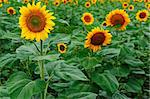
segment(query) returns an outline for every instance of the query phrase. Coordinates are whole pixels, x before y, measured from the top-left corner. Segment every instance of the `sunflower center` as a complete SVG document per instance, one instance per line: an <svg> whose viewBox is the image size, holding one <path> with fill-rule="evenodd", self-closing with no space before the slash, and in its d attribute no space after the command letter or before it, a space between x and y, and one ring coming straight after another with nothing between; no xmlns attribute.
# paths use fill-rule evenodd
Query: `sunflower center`
<svg viewBox="0 0 150 99"><path fill-rule="evenodd" d="M15 13L14 12L14 10L10 9L9 12L11 14Z"/></svg>
<svg viewBox="0 0 150 99"><path fill-rule="evenodd" d="M103 26L107 26L107 24L105 23L103 23Z"/></svg>
<svg viewBox="0 0 150 99"><path fill-rule="evenodd" d="M89 6L89 4L86 4L86 6Z"/></svg>
<svg viewBox="0 0 150 99"><path fill-rule="evenodd" d="M111 21L113 25L123 25L125 21L123 16L120 14L116 14L112 16Z"/></svg>
<svg viewBox="0 0 150 99"><path fill-rule="evenodd" d="M91 39L91 43L94 45L102 45L105 39L105 37L104 33L100 32L95 34L94 34Z"/></svg>
<svg viewBox="0 0 150 99"><path fill-rule="evenodd" d="M124 4L124 6L127 6L127 4Z"/></svg>
<svg viewBox="0 0 150 99"><path fill-rule="evenodd" d="M65 50L65 46L61 45L60 46L60 50L63 51Z"/></svg>
<svg viewBox="0 0 150 99"><path fill-rule="evenodd" d="M84 17L84 19L86 22L90 22L91 21L91 17L88 15Z"/></svg>
<svg viewBox="0 0 150 99"><path fill-rule="evenodd" d="M26 21L28 29L33 32L42 32L40 31L44 30L44 28L46 24L45 20L46 22L46 20L43 14L41 13L32 13L27 17Z"/></svg>
<svg viewBox="0 0 150 99"><path fill-rule="evenodd" d="M146 17L146 13L142 12L143 13L140 13L139 17L141 18L145 18Z"/></svg>

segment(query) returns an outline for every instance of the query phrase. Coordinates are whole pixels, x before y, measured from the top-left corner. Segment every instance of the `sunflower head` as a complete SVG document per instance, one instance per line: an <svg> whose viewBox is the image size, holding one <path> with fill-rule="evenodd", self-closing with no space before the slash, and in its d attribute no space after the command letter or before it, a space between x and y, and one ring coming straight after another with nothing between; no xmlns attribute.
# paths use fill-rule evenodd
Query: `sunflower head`
<svg viewBox="0 0 150 99"><path fill-rule="evenodd" d="M150 1L150 0L144 0L145 3L149 3Z"/></svg>
<svg viewBox="0 0 150 99"><path fill-rule="evenodd" d="M108 26L105 20L102 24L103 27L107 27Z"/></svg>
<svg viewBox="0 0 150 99"><path fill-rule="evenodd" d="M88 0L85 4L85 7L88 8L92 5L91 4Z"/></svg>
<svg viewBox="0 0 150 99"><path fill-rule="evenodd" d="M146 10L141 10L137 12L136 15L136 19L139 21L147 21L147 20L149 16L149 12Z"/></svg>
<svg viewBox="0 0 150 99"><path fill-rule="evenodd" d="M23 0L23 3L27 4L29 1L30 0Z"/></svg>
<svg viewBox="0 0 150 99"><path fill-rule="evenodd" d="M33 2L32 6L29 2L27 5L27 7L24 6L20 8L20 11L21 15L19 19L20 28L22 29L21 37L25 38L26 39L32 40L36 39L36 41L45 40L47 37L48 39L48 32L49 34L52 29L53 31L53 26L55 26L55 23L51 20L55 19L55 17L51 15L54 14L48 11L50 10L46 10L46 6L45 5L41 7L40 2L36 3L38 4L34 4Z"/></svg>
<svg viewBox="0 0 150 99"><path fill-rule="evenodd" d="M90 13L84 13L81 19L85 25L89 25L93 24L94 20L94 18L92 14Z"/></svg>
<svg viewBox="0 0 150 99"><path fill-rule="evenodd" d="M58 51L61 53L66 53L67 47L67 45L63 43L59 43L58 45L57 43Z"/></svg>
<svg viewBox="0 0 150 99"><path fill-rule="evenodd" d="M129 4L127 2L123 2L122 5L122 6L125 10L127 8Z"/></svg>
<svg viewBox="0 0 150 99"><path fill-rule="evenodd" d="M85 43L84 47L87 48L91 49L94 53L95 52L99 50L100 50L102 45L106 46L106 45L111 43L111 40L112 36L109 32L108 30L103 30L98 27L93 29L92 30L92 31L87 34Z"/></svg>
<svg viewBox="0 0 150 99"><path fill-rule="evenodd" d="M91 0L92 4L96 4L97 0Z"/></svg>
<svg viewBox="0 0 150 99"><path fill-rule="evenodd" d="M106 17L106 23L110 26L117 26L117 28L115 29L121 30L125 30L127 25L130 23L130 19L127 13L123 10L116 9L116 10L110 12Z"/></svg>
<svg viewBox="0 0 150 99"><path fill-rule="evenodd" d="M134 10L134 6L132 5L131 4L128 8L129 11L133 11Z"/></svg>
<svg viewBox="0 0 150 99"><path fill-rule="evenodd" d="M60 1L58 0L54 0L53 4L56 6L59 6L60 5Z"/></svg>
<svg viewBox="0 0 150 99"><path fill-rule="evenodd" d="M11 15L17 14L16 13L16 12L14 8L13 7L9 7L8 9L7 7L7 13Z"/></svg>

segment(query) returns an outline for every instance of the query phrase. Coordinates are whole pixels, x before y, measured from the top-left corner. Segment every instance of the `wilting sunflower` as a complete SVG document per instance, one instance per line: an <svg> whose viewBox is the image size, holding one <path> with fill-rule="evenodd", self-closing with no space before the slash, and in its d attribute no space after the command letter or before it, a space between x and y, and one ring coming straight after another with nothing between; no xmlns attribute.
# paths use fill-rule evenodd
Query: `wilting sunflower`
<svg viewBox="0 0 150 99"><path fill-rule="evenodd" d="M129 4L127 2L123 2L122 5L122 6L125 10L127 8Z"/></svg>
<svg viewBox="0 0 150 99"><path fill-rule="evenodd" d="M9 7L8 9L7 7L7 13L11 15L17 14L16 13L16 12L14 8L13 7Z"/></svg>
<svg viewBox="0 0 150 99"><path fill-rule="evenodd" d="M132 5L131 4L128 8L129 11L133 11L134 10L134 6Z"/></svg>
<svg viewBox="0 0 150 99"><path fill-rule="evenodd" d="M85 7L88 8L92 5L91 4L88 0L85 4Z"/></svg>
<svg viewBox="0 0 150 99"><path fill-rule="evenodd" d="M67 47L67 45L63 43L59 43L58 45L57 43L58 51L61 53L66 53Z"/></svg>
<svg viewBox="0 0 150 99"><path fill-rule="evenodd" d="M106 17L106 22L108 25L109 26L117 26L117 29L120 30L125 30L127 25L130 23L130 19L127 13L123 10L116 9L116 10L111 11Z"/></svg>
<svg viewBox="0 0 150 99"><path fill-rule="evenodd" d="M94 18L92 14L90 13L84 13L81 19L85 25L89 25L93 24L94 20Z"/></svg>
<svg viewBox="0 0 150 99"><path fill-rule="evenodd" d="M48 32L49 34L52 29L53 31L53 26L55 26L55 23L51 20L55 19L55 17L51 15L54 14L48 11L50 10L46 10L46 6L41 7L41 2L39 2L35 5L33 2L32 6L29 2L27 5L27 7L24 6L20 8L20 11L21 15L19 19L19 23L22 30L21 37L23 37L23 38L32 40L36 39L36 41L45 40L47 37L48 39Z"/></svg>
<svg viewBox="0 0 150 99"><path fill-rule="evenodd" d="M147 21L149 14L150 13L146 10L141 10L137 12L136 15L136 19L139 21Z"/></svg>
<svg viewBox="0 0 150 99"><path fill-rule="evenodd" d="M60 4L60 0L54 0L53 3L55 6L59 6Z"/></svg>
<svg viewBox="0 0 150 99"><path fill-rule="evenodd" d="M108 30L102 30L98 27L93 29L92 30L92 31L87 34L86 39L84 46L85 48L89 48L90 49L94 52L95 52L101 49L101 46L104 45L104 46L111 43L111 40L112 36L109 32Z"/></svg>

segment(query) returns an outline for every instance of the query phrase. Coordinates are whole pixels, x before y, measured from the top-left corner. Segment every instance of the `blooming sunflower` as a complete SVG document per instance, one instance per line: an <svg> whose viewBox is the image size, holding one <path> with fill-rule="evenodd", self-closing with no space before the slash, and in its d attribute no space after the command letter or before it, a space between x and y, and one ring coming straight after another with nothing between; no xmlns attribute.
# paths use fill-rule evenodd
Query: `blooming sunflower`
<svg viewBox="0 0 150 99"><path fill-rule="evenodd" d="M136 19L139 21L147 21L149 14L150 13L146 10L141 10L137 12L136 15Z"/></svg>
<svg viewBox="0 0 150 99"><path fill-rule="evenodd" d="M11 15L17 14L16 13L16 12L14 8L13 7L9 7L8 9L7 7L7 13Z"/></svg>
<svg viewBox="0 0 150 99"><path fill-rule="evenodd" d="M102 30L98 27L93 29L92 30L92 31L87 34L86 39L84 46L85 48L89 48L90 49L94 52L95 52L101 49L101 46L104 45L104 46L111 43L111 40L112 36L109 32L108 30Z"/></svg>
<svg viewBox="0 0 150 99"><path fill-rule="evenodd" d="M88 0L85 4L85 7L88 8L92 5L91 4Z"/></svg>
<svg viewBox="0 0 150 99"><path fill-rule="evenodd" d="M92 4L96 4L97 0L91 0Z"/></svg>
<svg viewBox="0 0 150 99"><path fill-rule="evenodd" d="M47 37L48 39L48 32L49 34L52 29L53 31L53 26L55 26L55 23L51 20L55 19L55 17L51 15L54 13L50 13L49 10L46 10L46 6L41 7L41 2L39 2L35 5L33 2L32 6L29 2L27 5L27 7L24 6L20 8L20 11L21 15L19 19L19 23L22 30L21 37L23 37L23 38L32 40L36 39L36 41L45 40Z"/></svg>
<svg viewBox="0 0 150 99"><path fill-rule="evenodd" d="M150 0L144 0L145 4L146 3L150 2Z"/></svg>
<svg viewBox="0 0 150 99"><path fill-rule="evenodd" d="M30 0L23 0L23 3L27 4L29 1Z"/></svg>
<svg viewBox="0 0 150 99"><path fill-rule="evenodd" d="M92 14L90 13L84 13L81 19L85 25L89 25L93 24L94 20L94 18Z"/></svg>
<svg viewBox="0 0 150 99"><path fill-rule="evenodd" d="M134 10L134 6L132 5L131 4L128 8L129 11L133 11Z"/></svg>
<svg viewBox="0 0 150 99"><path fill-rule="evenodd" d="M54 0L53 4L56 6L59 6L60 4L60 0Z"/></svg>
<svg viewBox="0 0 150 99"><path fill-rule="evenodd" d="M0 3L0 7L4 6L2 5L4 4Z"/></svg>
<svg viewBox="0 0 150 99"><path fill-rule="evenodd" d="M123 2L122 5L122 6L125 10L127 8L129 4L127 2Z"/></svg>
<svg viewBox="0 0 150 99"><path fill-rule="evenodd" d="M63 43L59 43L58 45L57 43L58 51L61 53L66 53L67 47L67 45Z"/></svg>
<svg viewBox="0 0 150 99"><path fill-rule="evenodd" d="M102 24L103 27L106 27L107 25L106 21L105 20Z"/></svg>
<svg viewBox="0 0 150 99"><path fill-rule="evenodd" d="M108 25L109 26L117 26L117 29L120 30L125 30L127 25L130 23L130 19L127 13L123 10L116 9L116 10L111 11L106 17L106 22Z"/></svg>

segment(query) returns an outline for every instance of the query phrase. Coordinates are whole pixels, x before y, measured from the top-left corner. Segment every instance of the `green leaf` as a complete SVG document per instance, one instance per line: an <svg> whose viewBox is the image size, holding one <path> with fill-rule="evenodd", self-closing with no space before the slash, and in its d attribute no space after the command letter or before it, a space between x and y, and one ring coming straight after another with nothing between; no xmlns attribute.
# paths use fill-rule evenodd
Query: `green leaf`
<svg viewBox="0 0 150 99"><path fill-rule="evenodd" d="M60 99L96 99L97 94L90 92L81 92L77 93L74 93L67 96L61 96Z"/></svg>
<svg viewBox="0 0 150 99"><path fill-rule="evenodd" d="M37 61L42 60L55 61L58 59L60 54L53 54L51 55L39 56L34 57L32 60L36 60Z"/></svg>
<svg viewBox="0 0 150 99"><path fill-rule="evenodd" d="M114 93L117 89L119 86L119 84L115 76L110 73L109 71L105 71L105 72L101 74L99 73L94 73L92 76L92 78L93 82L94 82L102 88L103 90Z"/></svg>
<svg viewBox="0 0 150 99"><path fill-rule="evenodd" d="M4 66L13 64L17 59L16 56L16 54L9 54L9 53L5 55L1 57L0 58L0 67L4 67Z"/></svg>
<svg viewBox="0 0 150 99"><path fill-rule="evenodd" d="M83 57L82 63L82 67L83 65L84 69L90 69L96 67L96 63L97 65L99 61L94 57L85 57L84 59Z"/></svg>
<svg viewBox="0 0 150 99"><path fill-rule="evenodd" d="M142 91L142 85L144 84L144 80L140 79L130 78L126 84L125 85L125 89L129 92L137 93L141 91Z"/></svg>
<svg viewBox="0 0 150 99"><path fill-rule="evenodd" d="M59 18L58 22L65 24L69 26L70 26L68 22L66 20L60 19Z"/></svg>
<svg viewBox="0 0 150 99"><path fill-rule="evenodd" d="M123 67L116 67L112 69L111 68L111 73L116 76L121 77L127 77L128 76L130 72L129 68L124 66L125 67L121 66Z"/></svg>
<svg viewBox="0 0 150 99"><path fill-rule="evenodd" d="M75 80L80 80L87 81L88 80L86 76L85 76L83 72L82 74L82 71L75 66L71 66L66 64L66 63L63 62L65 61L58 61L54 62L51 62L47 64L46 65L47 70L48 74L51 74L53 72L55 76L61 77L60 78L68 81Z"/></svg>
<svg viewBox="0 0 150 99"><path fill-rule="evenodd" d="M29 79L27 75L23 72L18 72L13 74L12 74L8 80L7 83L8 92L9 92L11 99L30 99L32 95L37 94L44 90L45 86L45 82L41 80L37 80L33 81Z"/></svg>
<svg viewBox="0 0 150 99"><path fill-rule="evenodd" d="M129 99L126 95L122 94L121 94L118 92L117 92L113 94L112 99Z"/></svg>
<svg viewBox="0 0 150 99"><path fill-rule="evenodd" d="M0 86L0 99L10 99L8 91L6 88L6 86Z"/></svg>
<svg viewBox="0 0 150 99"><path fill-rule="evenodd" d="M144 63L139 59L125 59L124 62L129 65L135 67L144 66Z"/></svg>

